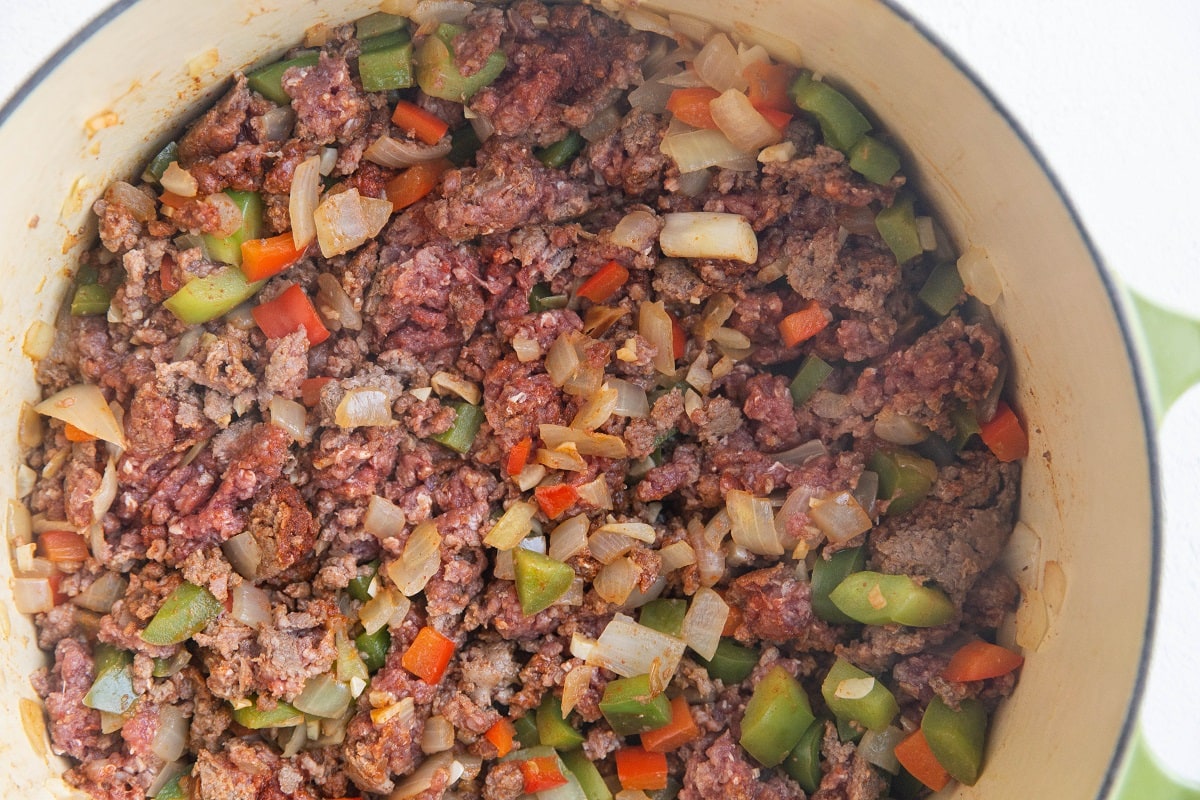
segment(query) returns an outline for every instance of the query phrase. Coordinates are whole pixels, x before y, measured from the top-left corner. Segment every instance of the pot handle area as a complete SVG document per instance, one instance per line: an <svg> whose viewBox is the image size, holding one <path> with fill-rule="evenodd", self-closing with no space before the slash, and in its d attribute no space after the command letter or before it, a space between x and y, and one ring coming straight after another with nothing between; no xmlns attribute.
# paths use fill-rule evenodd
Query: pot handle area
<svg viewBox="0 0 1200 800"><path fill-rule="evenodd" d="M1200 787L1187 787L1166 773L1147 745L1144 735L1140 728L1135 733L1134 740L1109 800L1200 800Z"/></svg>
<svg viewBox="0 0 1200 800"><path fill-rule="evenodd" d="M1167 410L1186 390L1200 382L1200 320L1165 309L1133 291L1128 291L1129 307L1133 315L1135 333L1140 331L1143 355L1148 365L1146 378L1156 422L1160 423Z"/></svg>

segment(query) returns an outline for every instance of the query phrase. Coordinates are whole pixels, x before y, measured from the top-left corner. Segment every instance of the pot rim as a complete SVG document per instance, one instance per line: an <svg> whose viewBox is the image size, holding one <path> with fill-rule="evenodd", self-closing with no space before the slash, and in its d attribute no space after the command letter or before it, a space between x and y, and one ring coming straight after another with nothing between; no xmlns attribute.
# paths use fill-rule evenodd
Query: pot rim
<svg viewBox="0 0 1200 800"><path fill-rule="evenodd" d="M1151 523L1150 538L1151 545L1147 613L1136 675L1114 751L1097 794L1097 800L1109 797L1117 785L1123 767L1132 752L1138 711L1145 693L1150 657L1157 631L1157 617L1162 560L1162 478L1150 386L1152 371L1149 358L1143 358L1135 343L1136 320L1121 300L1123 291L1088 232L1075 206L1054 169L1028 132L963 57L925 24L919 16L903 6L901 0L877 0L900 19L909 24L948 60L986 99L1017 137L1051 185L1093 262L1117 321L1127 358L1133 367L1134 382L1148 457ZM1 128L46 78L95 34L141 0L115 0L82 26L24 79L0 107Z"/></svg>

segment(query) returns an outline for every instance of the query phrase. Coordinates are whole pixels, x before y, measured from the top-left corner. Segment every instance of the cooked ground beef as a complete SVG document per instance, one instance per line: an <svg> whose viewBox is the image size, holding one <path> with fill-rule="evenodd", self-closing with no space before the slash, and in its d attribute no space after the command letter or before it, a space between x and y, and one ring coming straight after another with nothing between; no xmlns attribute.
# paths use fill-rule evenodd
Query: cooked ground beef
<svg viewBox="0 0 1200 800"><path fill-rule="evenodd" d="M314 63L284 70L273 103L244 75L178 138L177 164L198 182L195 198L164 195L155 183L113 186L95 203L100 243L82 259L80 281L107 289L109 314L66 314L38 374L47 395L80 383L98 387L125 439L111 444L51 417L25 459L40 477L27 499L43 533L33 578L54 581L56 601L36 618L49 665L35 675L54 751L74 761L66 780L99 800L142 797L169 770L184 766L191 798L381 798L408 784L406 797L517 800L530 787L526 759L507 757L506 725L567 711L584 756L612 783L617 755L638 740L615 730L603 697L618 677L634 677L637 646L613 661L611 633L654 601L661 622L701 592L730 606L724 642L753 663L734 676L701 651L643 665L689 705L696 733L666 756L680 798L799 800L807 794L786 770L762 765L741 742L756 685L779 667L809 695L820 719L822 776L812 798L879 800L888 778L838 734L819 687L838 657L868 671L897 696L900 727L914 729L929 702L997 704L1015 688L1014 673L961 684L942 676L954 650L973 636L990 640L1017 602L1017 587L996 565L1015 519L1020 467L996 458L964 423L994 407L1007 364L1001 335L983 308L965 300L941 316L915 298L935 259L926 254L900 265L872 222L905 183L866 181L803 112L780 124L788 158L730 159L704 173L682 174L666 138L688 133L652 98L688 50L584 6L521 1L472 11L459 29L410 28L416 49L440 36L468 81L504 53L506 69L464 103L403 87L398 95L445 121L454 164L350 252L325 257L326 240L310 245L245 308L187 325L172 301L190 281L219 279L229 244L218 241L229 191L260 192L264 236L293 230L288 194L302 161L323 159L322 200L393 197L410 174L375 162L371 145L382 135L425 149L391 118L398 94L364 90L354 25L332 28ZM942 594L952 612L928 626L858 625L829 617L810 575L838 551L858 547L868 569L908 577ZM758 240L758 262L664 256L657 245L669 212L738 214ZM899 497L874 497L871 459L898 449L875 434L878 418L901 419L924 440L901 451L928 482L904 514ZM780 337L789 315L816 307L826 323L795 342ZM827 361L830 375L807 391L791 382L802 362ZM580 152L559 163L547 148L584 128ZM498 549L496 539L523 510L531 519ZM733 510L732 491L749 494L754 520ZM814 508L834 501L851 515L834 522ZM186 741L173 765L164 763L164 744ZM282 305L295 285L313 308ZM472 150L468 118L488 137Z"/></svg>

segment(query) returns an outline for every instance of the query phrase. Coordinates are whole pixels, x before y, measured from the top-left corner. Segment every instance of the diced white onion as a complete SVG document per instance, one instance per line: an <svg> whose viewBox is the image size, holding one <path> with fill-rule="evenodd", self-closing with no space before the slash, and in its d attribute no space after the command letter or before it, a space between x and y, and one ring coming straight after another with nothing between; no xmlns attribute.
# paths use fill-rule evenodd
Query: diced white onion
<svg viewBox="0 0 1200 800"><path fill-rule="evenodd" d="M157 796L160 791L166 784L188 772L189 766L180 761L176 761L165 764L152 781L146 791L146 796L152 798Z"/></svg>
<svg viewBox="0 0 1200 800"><path fill-rule="evenodd" d="M618 397L617 390L605 384L580 407L572 421L570 427L577 430L588 431L593 431L607 423L614 412Z"/></svg>
<svg viewBox="0 0 1200 800"><path fill-rule="evenodd" d="M593 587L599 597L610 603L617 605L623 604L629 596L637 582L639 572L637 568L628 557L620 557L602 567L593 580Z"/></svg>
<svg viewBox="0 0 1200 800"><path fill-rule="evenodd" d="M806 514L810 506L812 491L809 486L801 485L792 490L776 513L774 522L777 536L783 547L787 548L795 545L797 537L789 531L791 520L798 515Z"/></svg>
<svg viewBox="0 0 1200 800"><path fill-rule="evenodd" d="M289 195L289 218L291 223L293 243L297 250L306 247L317 235L314 216L318 203L321 184L321 157L314 155L301 162L294 170Z"/></svg>
<svg viewBox="0 0 1200 800"><path fill-rule="evenodd" d="M561 387L576 374L580 365L580 357L569 334L564 333L557 337L550 347L545 360L545 366L547 373L556 387Z"/></svg>
<svg viewBox="0 0 1200 800"><path fill-rule="evenodd" d="M706 191L712 179L712 172L708 169L698 169L680 174L677 178L677 192L688 197L697 197Z"/></svg>
<svg viewBox="0 0 1200 800"><path fill-rule="evenodd" d="M695 551L691 545L685 541L678 541L662 548L659 552L662 563L662 569L665 574L673 571L696 563L696 556Z"/></svg>
<svg viewBox="0 0 1200 800"><path fill-rule="evenodd" d="M578 397L587 397L600 389L604 378L604 372L601 366L587 363L583 363L573 376L562 386L564 393Z"/></svg>
<svg viewBox="0 0 1200 800"><path fill-rule="evenodd" d="M576 577L564 593L559 598L554 601L553 605L566 606L582 606L584 598L584 582L582 578Z"/></svg>
<svg viewBox="0 0 1200 800"><path fill-rule="evenodd" d="M440 567L440 549L442 538L435 523L426 521L418 525L411 533L400 558L389 565L387 574L405 597L411 597L421 591Z"/></svg>
<svg viewBox="0 0 1200 800"><path fill-rule="evenodd" d="M516 335L511 341L514 352L521 363L528 363L537 360L541 355L541 349L537 340L521 335Z"/></svg>
<svg viewBox="0 0 1200 800"><path fill-rule="evenodd" d="M12 580L14 605L19 614L31 614L47 612L54 608L53 592L49 579L45 578L33 578L17 577Z"/></svg>
<svg viewBox="0 0 1200 800"><path fill-rule="evenodd" d="M352 699L351 693L348 685L338 682L328 673L315 676L307 681L303 690L293 701L293 705L305 714L327 718L336 718L344 714Z"/></svg>
<svg viewBox="0 0 1200 800"><path fill-rule="evenodd" d="M1042 544L1040 536L1029 525L1022 521L1018 521L1001 556L1001 563L1008 575L1016 581L1023 593L1038 588L1040 582L1042 555Z"/></svg>
<svg viewBox="0 0 1200 800"><path fill-rule="evenodd" d="M346 191L327 196L316 208L314 215L317 238L322 254L327 258L353 250L378 234L390 217L392 210L391 201L361 196L355 187Z"/></svg>
<svg viewBox="0 0 1200 800"><path fill-rule="evenodd" d="M812 439L788 450L777 453L772 456L775 461L782 464L794 466L800 466L815 458L827 455L828 449L820 439Z"/></svg>
<svg viewBox="0 0 1200 800"><path fill-rule="evenodd" d="M118 478L114 459L110 457L107 462L99 484L92 498L93 520L98 522L110 509L116 497L118 490Z"/></svg>
<svg viewBox="0 0 1200 800"><path fill-rule="evenodd" d="M26 356L36 361L45 358L49 353L53 344L55 333L54 327L41 320L35 320L27 330L23 339L22 350Z"/></svg>
<svg viewBox="0 0 1200 800"><path fill-rule="evenodd" d="M580 514L563 521L550 532L548 554L554 560L564 562L586 549L588 545L587 535L589 526L587 514Z"/></svg>
<svg viewBox="0 0 1200 800"><path fill-rule="evenodd" d="M986 305L991 305L998 300L1002 292L1002 286L998 274L987 253L978 247L972 247L960 256L957 263L959 273L967 293L978 299Z"/></svg>
<svg viewBox="0 0 1200 800"><path fill-rule="evenodd" d="M482 397L482 393L477 385L459 376L440 370L431 377L430 384L434 391L441 395L453 394L473 405L478 405Z"/></svg>
<svg viewBox="0 0 1200 800"><path fill-rule="evenodd" d="M159 182L165 190L184 198L192 198L196 196L198 189L198 181L188 171L181 168L177 162L173 161L168 165Z"/></svg>
<svg viewBox="0 0 1200 800"><path fill-rule="evenodd" d="M106 614L110 612L115 601L123 596L127 586L127 581L116 572L105 571L84 590L70 600L77 606L99 613Z"/></svg>
<svg viewBox="0 0 1200 800"><path fill-rule="evenodd" d="M513 553L516 548L544 554L548 551L546 537L540 536L527 536L520 541L515 549L497 552L495 559L493 573L496 578L503 580L515 580L515 570L513 560Z"/></svg>
<svg viewBox="0 0 1200 800"><path fill-rule="evenodd" d="M591 535L587 543L588 549L594 559L605 565L612 563L630 551L634 545L634 540L622 534L604 531L600 531Z"/></svg>
<svg viewBox="0 0 1200 800"><path fill-rule="evenodd" d="M605 475L599 475L593 480L578 486L577 490L580 500L593 508L605 510L611 510L613 506L612 496Z"/></svg>
<svg viewBox="0 0 1200 800"><path fill-rule="evenodd" d="M751 347L751 340L744 334L734 329L726 327L718 327L712 333L712 340L721 348L727 350L742 350Z"/></svg>
<svg viewBox="0 0 1200 800"><path fill-rule="evenodd" d="M757 157L757 161L764 164L775 163L782 163L790 161L795 158L797 151L795 143L789 140L776 143L763 148L759 153Z"/></svg>
<svg viewBox="0 0 1200 800"><path fill-rule="evenodd" d="M454 763L454 755L450 752L436 753L424 761L388 795L389 800L412 800L427 793L433 784L434 779L439 772L446 772L448 776ZM429 2L455 2L455 0L429 0ZM405 698L411 704L412 698ZM423 5L428 0L422 0Z"/></svg>
<svg viewBox="0 0 1200 800"><path fill-rule="evenodd" d="M665 224L660 236L660 247L667 256L698 258L731 259L753 264L757 259L758 247L756 233L743 215L722 212L677 212L664 215Z"/></svg>
<svg viewBox="0 0 1200 800"><path fill-rule="evenodd" d="M746 492L739 490L731 490L726 495L726 509L730 518L732 539L739 545L754 553L761 555L782 555L784 551L774 526L774 511L769 500L764 498L756 498Z"/></svg>
<svg viewBox="0 0 1200 800"><path fill-rule="evenodd" d="M10 499L8 506L7 521L7 529L10 544L15 547L31 543L33 530L32 521L32 516L27 506L22 502L16 499Z"/></svg>
<svg viewBox="0 0 1200 800"><path fill-rule="evenodd" d="M840 681L835 688L834 695L840 699L856 700L866 697L875 687L875 678L870 676L862 678L850 678Z"/></svg>
<svg viewBox="0 0 1200 800"><path fill-rule="evenodd" d="M573 657L586 661L594 651L597 645L596 640L591 639L575 631L572 635L569 647L569 651Z"/></svg>
<svg viewBox="0 0 1200 800"><path fill-rule="evenodd" d="M610 522L599 527L597 531L617 533L647 543L653 543L656 537L656 532L653 526L644 522Z"/></svg>
<svg viewBox="0 0 1200 800"><path fill-rule="evenodd" d="M540 424L539 429L540 437L547 446L552 449L564 443L573 443L581 455L602 457L615 459L627 457L627 449L623 440L615 435L576 430L570 427L552 424Z"/></svg>
<svg viewBox="0 0 1200 800"><path fill-rule="evenodd" d="M563 678L563 691L561 705L562 715L567 715L576 705L580 698L582 698L589 687L596 668L585 664L576 664Z"/></svg>
<svg viewBox="0 0 1200 800"><path fill-rule="evenodd" d="M547 473L547 467L539 463L527 464L515 478L515 482L522 491L528 491L538 485L545 477Z"/></svg>
<svg viewBox="0 0 1200 800"><path fill-rule="evenodd" d="M381 587L371 599L364 603L359 613L359 619L368 634L373 634L387 625L401 622L411 608L411 601L406 597L388 587Z"/></svg>
<svg viewBox="0 0 1200 800"><path fill-rule="evenodd" d="M652 689L664 690L676 671L686 645L681 640L639 624L626 615L618 613L607 625L587 659L588 664L609 669L624 678L649 673Z"/></svg>
<svg viewBox="0 0 1200 800"><path fill-rule="evenodd" d="M586 141L593 142L606 138L618 128L621 122L621 115L614 106L608 106L594 114L591 120L579 130L580 134Z"/></svg>
<svg viewBox="0 0 1200 800"><path fill-rule="evenodd" d="M674 338L672 321L661 301L653 302L646 300L641 303L639 308L638 327L640 335L655 347L656 351L653 362L657 371L664 374L673 375L675 371Z"/></svg>
<svg viewBox="0 0 1200 800"><path fill-rule="evenodd" d="M370 713L372 721L377 725L381 725L394 719L400 729L410 729L415 717L415 702L411 696L406 696L395 702L376 706ZM374 699L371 705L375 705Z"/></svg>
<svg viewBox="0 0 1200 800"><path fill-rule="evenodd" d="M656 79L648 79L630 93L627 98L632 108L639 109L652 114L662 114L666 109L667 103L675 88Z"/></svg>
<svg viewBox="0 0 1200 800"><path fill-rule="evenodd" d="M125 435L99 388L91 384L76 384L60 391L36 405L33 409L41 414L55 418L72 425L86 433L122 448L127 446Z"/></svg>
<svg viewBox="0 0 1200 800"><path fill-rule="evenodd" d="M128 183L123 181L115 181L106 192L106 198L127 208L138 221L145 222L153 220L157 215L156 205L152 197Z"/></svg>
<svg viewBox="0 0 1200 800"><path fill-rule="evenodd" d="M693 69L687 68L681 72L666 77L662 79L662 83L678 88L689 88L706 87L707 85L696 73Z"/></svg>
<svg viewBox="0 0 1200 800"><path fill-rule="evenodd" d="M159 724L151 743L151 749L154 754L165 762L173 762L179 759L186 748L190 725L189 719L182 710L175 706L169 705L162 705L159 709Z"/></svg>
<svg viewBox="0 0 1200 800"><path fill-rule="evenodd" d="M919 241L923 250L928 252L936 250L938 246L938 242L933 219L929 216L919 216L915 218Z"/></svg>
<svg viewBox="0 0 1200 800"><path fill-rule="evenodd" d="M710 102L710 112L714 122L735 148L747 152L756 152L764 147L781 141L783 136L780 130L767 121L753 105L745 94L735 89L729 89Z"/></svg>
<svg viewBox="0 0 1200 800"><path fill-rule="evenodd" d="M699 76L711 87L722 92L732 88L743 92L749 84L742 75L742 65L737 52L733 45L724 33L716 33L703 47L695 57L693 67Z"/></svg>
<svg viewBox="0 0 1200 800"><path fill-rule="evenodd" d="M333 330L347 329L355 331L362 330L362 318L360 313L354 306L353 302L338 280L330 273L323 272L317 275L318 290L317 297L320 310L328 325Z"/></svg>
<svg viewBox="0 0 1200 800"><path fill-rule="evenodd" d="M426 754L440 753L451 749L455 742L455 730L452 724L443 715L434 715L426 720L420 743L421 750Z"/></svg>
<svg viewBox="0 0 1200 800"><path fill-rule="evenodd" d="M892 774L898 774L900 765L894 753L896 745L905 738L907 734L897 726L889 726L881 731L868 730L863 736L858 745L858 752L869 762Z"/></svg>
<svg viewBox="0 0 1200 800"><path fill-rule="evenodd" d="M813 498L810 502L809 517L831 542L843 543L869 530L873 524L870 517L850 491L844 491L824 499Z"/></svg>
<svg viewBox="0 0 1200 800"><path fill-rule="evenodd" d="M398 537L402 532L407 522L406 515L403 510L385 498L373 494L369 501L363 519L363 529L381 540Z"/></svg>
<svg viewBox="0 0 1200 800"><path fill-rule="evenodd" d="M614 378L608 380L608 385L616 391L617 395L613 413L617 415L632 418L643 418L648 416L650 407L645 389L622 379Z"/></svg>
<svg viewBox="0 0 1200 800"><path fill-rule="evenodd" d="M885 441L895 444L907 446L917 444L928 438L930 431L922 425L914 420L885 407L876 416L873 429L876 436Z"/></svg>
<svg viewBox="0 0 1200 800"><path fill-rule="evenodd" d="M339 427L348 428L367 426L388 426L394 423L391 411L388 393L381 390L368 387L358 387L348 390L335 409L334 420Z"/></svg>
<svg viewBox="0 0 1200 800"><path fill-rule="evenodd" d="M695 594L681 626L681 635L689 647L706 660L711 660L714 655L730 612L730 608L720 595L710 588L702 587Z"/></svg>
<svg viewBox="0 0 1200 800"><path fill-rule="evenodd" d="M587 462L579 453L577 446L572 441L558 445L554 450L539 448L535 455L538 464L550 469L580 472L585 472L587 468Z"/></svg>
<svg viewBox="0 0 1200 800"><path fill-rule="evenodd" d="M637 209L626 214L617 224L607 237L612 244L630 249L636 252L647 253L653 244L658 234L659 228L659 220L655 214L645 209Z"/></svg>
<svg viewBox="0 0 1200 800"><path fill-rule="evenodd" d="M743 71L751 65L756 63L769 64L771 59L769 54L765 48L760 44L756 44L748 47L744 45L739 44L738 49L739 60L742 66Z"/></svg>
<svg viewBox="0 0 1200 800"><path fill-rule="evenodd" d="M409 140L400 140L386 135L378 138L364 151L363 158L388 168L398 169L418 164L437 160L446 156L452 150L449 138L435 145L427 145Z"/></svg>
<svg viewBox="0 0 1200 800"><path fill-rule="evenodd" d="M271 425L272 424L283 429L297 442L304 443L310 439L307 427L307 411L304 406L294 401L273 394L268 404Z"/></svg>
<svg viewBox="0 0 1200 800"><path fill-rule="evenodd" d="M240 622L252 628L262 628L270 625L272 620L271 607L269 598L265 591L245 581L231 588L232 602L232 616Z"/></svg>
<svg viewBox="0 0 1200 800"><path fill-rule="evenodd" d="M248 580L254 580L261 562L261 549L257 540L249 531L244 531L231 537L221 545L223 553L238 574Z"/></svg>
<svg viewBox="0 0 1200 800"><path fill-rule="evenodd" d="M442 23L462 23L476 6L465 0L419 0L408 16L419 26L424 26Z"/></svg>
<svg viewBox="0 0 1200 800"><path fill-rule="evenodd" d="M711 176L702 172L708 168L731 162L746 157L747 153L737 148L721 131L712 129L697 129L669 135L663 138L660 150L674 160L682 176L686 176L701 173L696 179L704 181L697 194L706 187ZM684 194L694 194L685 190Z"/></svg>
<svg viewBox="0 0 1200 800"><path fill-rule="evenodd" d="M483 539L484 543L500 550L509 550L516 546L532 529L532 520L537 511L537 506L523 501L515 501L508 508Z"/></svg>

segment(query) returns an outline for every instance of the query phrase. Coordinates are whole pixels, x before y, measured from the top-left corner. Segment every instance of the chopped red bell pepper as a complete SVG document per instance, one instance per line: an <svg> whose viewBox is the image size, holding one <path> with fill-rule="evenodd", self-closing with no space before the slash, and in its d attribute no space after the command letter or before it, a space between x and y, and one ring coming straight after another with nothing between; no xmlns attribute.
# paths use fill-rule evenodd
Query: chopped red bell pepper
<svg viewBox="0 0 1200 800"><path fill-rule="evenodd" d="M629 271L622 265L615 261L609 261L583 283L576 292L577 296L586 298L594 303L602 303L607 300L629 280Z"/></svg>
<svg viewBox="0 0 1200 800"><path fill-rule="evenodd" d="M299 260L304 254L307 248L296 248L291 231L273 237L258 239L249 239L241 243L242 262L241 269L247 280L252 282L266 279L279 273Z"/></svg>
<svg viewBox="0 0 1200 800"><path fill-rule="evenodd" d="M524 781L524 793L530 794L564 785L568 782L559 769L556 756L539 756L520 762L521 769Z"/></svg>
<svg viewBox="0 0 1200 800"><path fill-rule="evenodd" d="M442 174L453 166L448 160L440 159L435 161L418 163L406 169L385 185L385 195L392 204L394 212L415 204L431 192L436 186Z"/></svg>
<svg viewBox="0 0 1200 800"><path fill-rule="evenodd" d="M70 423L65 423L64 428L64 436L69 442L78 443L82 443L96 441L97 437L84 431Z"/></svg>
<svg viewBox="0 0 1200 800"><path fill-rule="evenodd" d="M685 354L687 342L687 333L674 315L667 313L672 323L672 342L675 359L683 358Z"/></svg>
<svg viewBox="0 0 1200 800"><path fill-rule="evenodd" d="M50 530L42 532L38 537L37 548L40 554L52 563L69 562L83 562L89 557L90 553L86 539L78 533L69 531Z"/></svg>
<svg viewBox="0 0 1200 800"><path fill-rule="evenodd" d="M513 750L516 733L515 727L509 719L501 718L488 729L483 736L496 747L499 757L503 757Z"/></svg>
<svg viewBox="0 0 1200 800"><path fill-rule="evenodd" d="M894 754L901 765L914 777L923 784L934 791L939 791L949 783L950 775L937 760L929 746L922 731L919 728L895 746Z"/></svg>
<svg viewBox="0 0 1200 800"><path fill-rule="evenodd" d="M537 486L534 491L535 497L543 512L551 519L555 519L577 502L579 495L576 487L569 484L557 484L548 486Z"/></svg>
<svg viewBox="0 0 1200 800"><path fill-rule="evenodd" d="M650 753L665 753L670 752L700 737L700 731L693 717L687 700L681 695L671 699L671 721L665 726L641 734L642 747Z"/></svg>
<svg viewBox="0 0 1200 800"><path fill-rule="evenodd" d="M419 631L412 644L402 657L402 666L420 678L428 685L437 685L443 676L454 652L454 642L429 626L425 626Z"/></svg>
<svg viewBox="0 0 1200 800"><path fill-rule="evenodd" d="M712 100L720 96L720 92L708 87L690 87L676 89L672 92L665 107L682 122L697 128L716 129L717 127L711 115L709 104Z"/></svg>
<svg viewBox="0 0 1200 800"><path fill-rule="evenodd" d="M531 437L526 437L517 443L509 453L506 462L506 471L508 475L515 477L523 471L527 463L530 454L532 450L532 441Z"/></svg>
<svg viewBox="0 0 1200 800"><path fill-rule="evenodd" d="M261 304L251 310L253 318L269 339L280 338L289 334L300 328L304 329L310 345L316 345L328 339L330 334L320 319L314 306L302 289L294 284L272 300Z"/></svg>
<svg viewBox="0 0 1200 800"><path fill-rule="evenodd" d="M437 144L447 132L449 125L443 120L432 113L411 102L401 100L397 102L391 121L402 130L429 145Z"/></svg>
<svg viewBox="0 0 1200 800"><path fill-rule="evenodd" d="M1029 448L1027 435L1019 419L1009 406L1002 399L992 419L980 425L980 436L984 443L1001 462L1008 462L1017 460L1026 456Z"/></svg>
<svg viewBox="0 0 1200 800"><path fill-rule="evenodd" d="M779 323L779 329L784 342L787 347L791 347L812 337L825 328L828 324L830 319L825 310L815 300L811 300L802 309L787 316Z"/></svg>
<svg viewBox="0 0 1200 800"><path fill-rule="evenodd" d="M771 108L765 107L757 110L770 124L782 133L784 133L792 118L791 114Z"/></svg>
<svg viewBox="0 0 1200 800"><path fill-rule="evenodd" d="M639 746L630 746L616 751L615 756L618 777L623 789L640 790L660 790L666 788L668 779L668 766L666 754L662 752L650 752Z"/></svg>
<svg viewBox="0 0 1200 800"><path fill-rule="evenodd" d="M1024 661L1023 656L1004 647L979 640L974 640L961 647L952 657L949 663L942 673L943 678L957 682L977 681L1001 676L1010 673L1022 665Z"/></svg>
<svg viewBox="0 0 1200 800"><path fill-rule="evenodd" d="M323 376L304 379L300 385L301 401L306 407L311 408L316 406L320 401L321 391L325 385L331 383L334 379L330 377Z"/></svg>
<svg viewBox="0 0 1200 800"><path fill-rule="evenodd" d="M772 64L765 62L754 62L744 68L743 75L749 83L747 95L752 105L761 112L765 109L786 112L793 110L795 105L789 96L788 91L793 75L792 68L784 64Z"/></svg>

